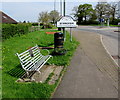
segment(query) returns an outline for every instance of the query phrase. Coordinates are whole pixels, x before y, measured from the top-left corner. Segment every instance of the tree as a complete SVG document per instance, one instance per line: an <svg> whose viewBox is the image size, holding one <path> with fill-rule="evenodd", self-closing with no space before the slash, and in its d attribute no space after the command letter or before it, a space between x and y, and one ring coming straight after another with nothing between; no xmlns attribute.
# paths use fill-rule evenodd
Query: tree
<svg viewBox="0 0 120 100"><path fill-rule="evenodd" d="M98 17L99 18L103 18L109 20L107 19L111 19L111 20L113 23L115 19L115 15L116 15L118 10L117 9L117 3L113 2L112 3L102 2L98 2L98 4L97 4L95 9L97 13L96 13Z"/></svg>
<svg viewBox="0 0 120 100"><path fill-rule="evenodd" d="M59 12L55 10L54 10L49 13L50 19L55 25L56 20L57 21L59 17Z"/></svg>
<svg viewBox="0 0 120 100"><path fill-rule="evenodd" d="M98 17L99 19L100 17L100 19L104 17L104 16L109 14L109 10L108 10L110 6L107 2L98 2L98 3L95 8L96 14Z"/></svg>
<svg viewBox="0 0 120 100"><path fill-rule="evenodd" d="M48 12L41 12L40 14L39 12L38 22L40 22L44 24L48 24L50 20L49 19L50 17Z"/></svg>
<svg viewBox="0 0 120 100"><path fill-rule="evenodd" d="M93 20L95 17L95 13L94 15L95 11L93 9L91 4L85 4L81 5L77 6L79 7L74 7L73 10L75 13L73 13L76 18L77 18L78 22L78 24L79 24L84 21L85 22L91 19Z"/></svg>
<svg viewBox="0 0 120 100"><path fill-rule="evenodd" d="M73 13L70 14L73 15L74 15L75 19L78 19L78 6L76 6L72 9Z"/></svg>
<svg viewBox="0 0 120 100"><path fill-rule="evenodd" d="M94 9L91 14L90 20L93 21L97 19L96 12Z"/></svg>
<svg viewBox="0 0 120 100"><path fill-rule="evenodd" d="M26 21L23 21L23 23L26 23Z"/></svg>
<svg viewBox="0 0 120 100"><path fill-rule="evenodd" d="M120 0L118 3L118 19L120 19Z"/></svg>
<svg viewBox="0 0 120 100"><path fill-rule="evenodd" d="M118 14L117 3L113 2L111 4L110 2L110 7L109 11L112 17L112 21L113 23L115 19L115 15Z"/></svg>

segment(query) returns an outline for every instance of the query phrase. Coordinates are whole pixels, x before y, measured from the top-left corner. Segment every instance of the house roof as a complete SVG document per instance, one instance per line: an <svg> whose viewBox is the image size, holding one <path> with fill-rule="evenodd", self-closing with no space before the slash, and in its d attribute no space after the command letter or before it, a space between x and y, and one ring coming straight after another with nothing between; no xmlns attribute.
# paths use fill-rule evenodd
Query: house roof
<svg viewBox="0 0 120 100"><path fill-rule="evenodd" d="M0 23L17 23L17 21L16 21L12 18L6 14L4 12L0 11L0 16L1 18L0 19L3 19L1 20L0 21Z"/></svg>

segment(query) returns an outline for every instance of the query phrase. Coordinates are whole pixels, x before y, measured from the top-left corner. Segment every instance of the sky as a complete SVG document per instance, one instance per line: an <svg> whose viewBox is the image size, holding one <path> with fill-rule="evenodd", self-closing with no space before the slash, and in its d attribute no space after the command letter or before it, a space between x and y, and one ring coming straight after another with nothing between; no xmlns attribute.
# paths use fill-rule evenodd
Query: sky
<svg viewBox="0 0 120 100"><path fill-rule="evenodd" d="M34 0L34 3L33 0L23 0L25 1L21 0L5 0L1 2L0 3L0 10L2 11L14 19L19 22L19 21L24 22L22 21L37 22L38 18L40 12L44 11L48 11L49 12L53 10L54 10L54 2L52 1L56 1L55 5L56 5L55 7L58 12L60 12L60 3L56 0L41 0L37 1L39 0ZM92 2L88 2L90 0L86 0L88 1L86 2L81 2L81 0L66 0L66 15L71 15L73 7L77 6L81 4L88 3L93 5L93 8L97 3L99 1L95 0L92 0ZM101 1L103 0L98 0ZM113 1L115 0L111 0Z"/></svg>

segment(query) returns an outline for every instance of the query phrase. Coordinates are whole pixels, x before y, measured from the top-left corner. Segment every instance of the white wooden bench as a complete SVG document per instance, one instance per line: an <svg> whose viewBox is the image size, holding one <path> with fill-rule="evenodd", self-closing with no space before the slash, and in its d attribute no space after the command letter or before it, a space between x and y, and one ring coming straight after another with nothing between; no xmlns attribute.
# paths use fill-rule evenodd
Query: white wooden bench
<svg viewBox="0 0 120 100"><path fill-rule="evenodd" d="M40 71L39 71L42 66L52 57L51 55L47 55L45 56L40 53L40 50L38 46L37 45L29 49L24 52L19 54L17 53L16 53L19 59L20 59L20 63L21 63L23 69L26 71L27 75L29 75L29 72L38 71L40 74ZM49 52L48 49L47 51Z"/></svg>

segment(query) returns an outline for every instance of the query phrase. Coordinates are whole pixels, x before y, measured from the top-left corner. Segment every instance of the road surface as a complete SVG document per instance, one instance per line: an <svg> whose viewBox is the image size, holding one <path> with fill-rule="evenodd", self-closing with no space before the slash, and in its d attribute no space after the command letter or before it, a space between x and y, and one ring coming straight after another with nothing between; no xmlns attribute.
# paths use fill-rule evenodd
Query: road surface
<svg viewBox="0 0 120 100"><path fill-rule="evenodd" d="M120 56L119 52L118 51L120 47L120 45L118 45L118 41L119 43L120 41L118 38L118 36L120 36L118 31L118 27L107 27L101 28L98 26L80 26L77 28L73 30L81 30L90 32L94 32L98 34L101 34L101 39L103 43L103 44L105 47L105 48L111 56L117 65L118 65L118 61L119 59L118 54Z"/></svg>

